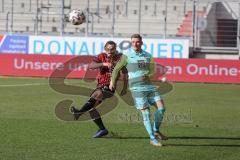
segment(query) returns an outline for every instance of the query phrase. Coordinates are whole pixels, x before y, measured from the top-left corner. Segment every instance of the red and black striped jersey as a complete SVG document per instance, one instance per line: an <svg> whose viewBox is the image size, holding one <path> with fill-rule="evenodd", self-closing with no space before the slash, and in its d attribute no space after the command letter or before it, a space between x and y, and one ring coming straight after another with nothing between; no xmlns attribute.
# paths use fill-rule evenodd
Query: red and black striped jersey
<svg viewBox="0 0 240 160"><path fill-rule="evenodd" d="M109 68L105 66L100 67L100 70L97 77L97 87L106 86L104 85L109 85L111 80L111 74L114 68L120 59L122 55L122 54L119 53L115 54L111 57L109 57L105 52L101 53L93 59L94 62L99 63L111 63L113 67ZM127 70L124 66L122 69L122 73L125 74L127 73Z"/></svg>

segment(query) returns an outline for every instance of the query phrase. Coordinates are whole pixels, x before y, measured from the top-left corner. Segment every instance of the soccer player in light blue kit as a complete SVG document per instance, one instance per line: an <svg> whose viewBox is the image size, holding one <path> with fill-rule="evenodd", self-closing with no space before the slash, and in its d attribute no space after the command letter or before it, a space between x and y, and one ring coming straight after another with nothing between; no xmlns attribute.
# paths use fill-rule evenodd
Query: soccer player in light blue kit
<svg viewBox="0 0 240 160"><path fill-rule="evenodd" d="M168 138L162 134L159 129L162 121L165 110L163 101L160 96L159 92L157 90L156 86L152 85L149 78L154 72L154 64L153 59L151 54L141 49L142 44L143 46L142 37L138 34L133 34L131 37L131 48L125 52L123 52L123 55L113 71L110 85L109 89L114 89L116 78L118 73L122 67L126 66L128 70L129 82L129 88L134 99L135 105L137 109L141 110L143 118L143 122L146 129L150 137L150 144L157 146L163 146L157 139L165 140ZM154 114L154 122L152 127L150 117L150 106L155 106L156 110Z"/></svg>

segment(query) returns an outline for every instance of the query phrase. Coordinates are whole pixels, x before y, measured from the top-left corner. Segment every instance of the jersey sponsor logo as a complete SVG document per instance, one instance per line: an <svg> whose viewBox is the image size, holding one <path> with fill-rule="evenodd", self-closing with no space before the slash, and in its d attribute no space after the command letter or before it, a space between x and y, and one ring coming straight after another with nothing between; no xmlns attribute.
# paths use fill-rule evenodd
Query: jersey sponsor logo
<svg viewBox="0 0 240 160"><path fill-rule="evenodd" d="M147 63L143 60L138 60L138 67L142 69L142 68L146 68L147 67Z"/></svg>

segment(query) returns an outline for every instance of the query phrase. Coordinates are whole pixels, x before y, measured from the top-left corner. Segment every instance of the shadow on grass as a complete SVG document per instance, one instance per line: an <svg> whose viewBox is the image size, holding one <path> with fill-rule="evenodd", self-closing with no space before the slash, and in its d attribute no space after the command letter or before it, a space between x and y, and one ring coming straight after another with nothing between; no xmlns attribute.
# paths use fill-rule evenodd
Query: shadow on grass
<svg viewBox="0 0 240 160"><path fill-rule="evenodd" d="M177 137L173 136L171 137L167 137L170 139L214 139L218 140L216 139L223 140L240 140L240 137L197 137L189 136L191 137L185 136Z"/></svg>
<svg viewBox="0 0 240 160"><path fill-rule="evenodd" d="M208 147L206 146L213 147L240 147L240 144L181 144L167 143L169 144L164 144L164 146L177 146L196 147ZM200 140L198 139L207 140L236 140L240 140L240 138L236 137L237 138L233 137L188 137L182 136L184 137L169 137L168 136L169 140L174 139L185 139ZM138 137L123 136L119 135L116 133L111 132L109 135L109 136L103 138L110 139L149 139L149 137L138 136ZM169 141L165 141L163 142L167 142Z"/></svg>
<svg viewBox="0 0 240 160"><path fill-rule="evenodd" d="M219 140L240 140L240 137L201 137L185 136L169 136L168 139L194 139L192 140L199 139L197 140L201 139L205 140L203 139L209 140L213 139L214 141L214 139ZM108 136L104 138L117 139L149 139L149 137L139 137L141 136L137 137L135 135L135 137L120 135L116 133L112 132L110 132L109 136Z"/></svg>
<svg viewBox="0 0 240 160"><path fill-rule="evenodd" d="M238 147L236 148L240 147L240 145L236 144L167 144L163 146L179 146L194 147Z"/></svg>

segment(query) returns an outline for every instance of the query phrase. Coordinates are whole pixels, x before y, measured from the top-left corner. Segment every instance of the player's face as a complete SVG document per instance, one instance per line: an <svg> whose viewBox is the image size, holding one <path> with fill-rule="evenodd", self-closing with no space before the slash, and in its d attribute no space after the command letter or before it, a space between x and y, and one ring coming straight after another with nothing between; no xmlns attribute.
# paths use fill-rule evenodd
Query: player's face
<svg viewBox="0 0 240 160"><path fill-rule="evenodd" d="M110 44L106 46L106 52L109 54L115 54L116 50L115 45L112 45Z"/></svg>
<svg viewBox="0 0 240 160"><path fill-rule="evenodd" d="M132 38L131 41L132 48L136 51L141 51L141 47L143 43L142 40L141 40L138 38Z"/></svg>

